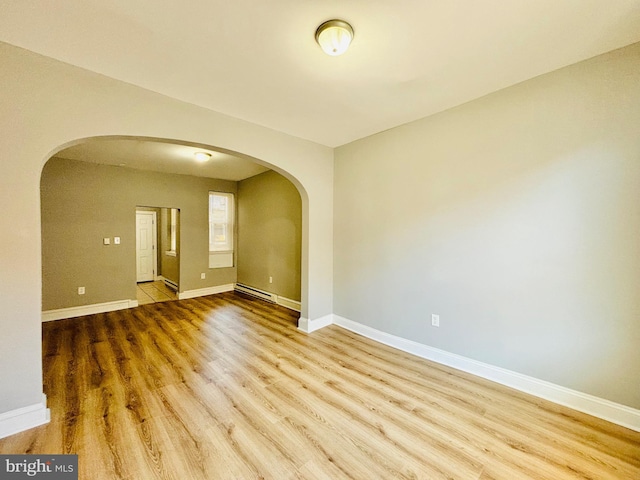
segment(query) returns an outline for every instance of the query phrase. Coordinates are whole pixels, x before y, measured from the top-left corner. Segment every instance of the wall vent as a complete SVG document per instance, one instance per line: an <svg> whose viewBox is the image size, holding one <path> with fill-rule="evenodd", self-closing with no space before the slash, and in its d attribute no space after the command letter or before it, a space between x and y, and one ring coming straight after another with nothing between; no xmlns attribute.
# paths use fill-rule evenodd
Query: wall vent
<svg viewBox="0 0 640 480"><path fill-rule="evenodd" d="M235 290L244 293L248 294L273 303L277 303L278 296L274 294L264 291L242 284L235 284Z"/></svg>

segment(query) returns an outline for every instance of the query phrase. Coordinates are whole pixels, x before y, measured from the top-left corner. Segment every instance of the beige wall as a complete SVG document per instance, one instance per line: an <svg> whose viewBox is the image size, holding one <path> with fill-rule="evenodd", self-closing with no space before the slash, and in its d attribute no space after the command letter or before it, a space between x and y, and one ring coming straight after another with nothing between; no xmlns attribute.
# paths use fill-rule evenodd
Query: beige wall
<svg viewBox="0 0 640 480"><path fill-rule="evenodd" d="M238 282L283 296L293 300L300 301L301 220L301 200L298 192L291 182L276 172L270 171L241 181L238 185ZM274 283L268 282L271 276Z"/></svg>
<svg viewBox="0 0 640 480"><path fill-rule="evenodd" d="M63 148L85 138L109 135L159 138L224 149L255 159L286 175L301 192L303 208L302 277L302 315L315 320L333 312L332 284L333 194L333 153L332 149L189 104L59 62L4 43L0 43L0 196L3 225L0 229L0 361L0 413L42 403L41 328L42 290L40 204L40 179L43 166L48 159Z"/></svg>
<svg viewBox="0 0 640 480"><path fill-rule="evenodd" d="M236 282L236 268L208 269L208 192L212 190L236 193L237 183L206 178L158 173L57 158L53 158L44 166L41 182L42 238L43 262L43 310L47 310L136 298L135 231L135 212L137 206L179 208L181 212L181 234L180 291L191 290ZM121 236L121 245L103 245L102 238ZM77 295L77 286L86 286L86 295ZM206 273L206 279L200 279L200 273Z"/></svg>
<svg viewBox="0 0 640 480"><path fill-rule="evenodd" d="M334 313L385 332L640 409L640 107L640 43L537 78L448 111L338 148L335 160ZM440 328L430 326L430 314L440 314Z"/></svg>

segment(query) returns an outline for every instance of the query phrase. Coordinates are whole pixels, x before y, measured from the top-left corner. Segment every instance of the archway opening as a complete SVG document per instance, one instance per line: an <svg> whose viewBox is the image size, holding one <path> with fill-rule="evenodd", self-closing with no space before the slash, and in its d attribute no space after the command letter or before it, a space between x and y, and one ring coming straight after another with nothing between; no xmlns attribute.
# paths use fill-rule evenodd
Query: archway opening
<svg viewBox="0 0 640 480"><path fill-rule="evenodd" d="M179 258L177 273L170 275L160 270L153 271L154 280L166 278L177 287L178 298L187 298L231 289L239 283L270 294L289 308L301 310L304 299L303 232L306 205L303 188L291 175L263 161L208 145L166 139L112 136L83 139L61 146L45 165L41 177L41 213L43 268L43 319L48 320L137 306L136 233L135 211L141 207L157 209L157 219L163 218L162 212L180 211L180 219L176 233L178 252L165 249L157 253L156 263L162 268L164 258L170 260L171 253ZM236 204L233 228L235 234L232 263L219 268L211 264L211 222L207 220L208 198L213 191L232 195ZM192 154L199 151L209 152L212 158L205 165L195 162ZM166 217L156 236L169 232L171 227Z"/></svg>

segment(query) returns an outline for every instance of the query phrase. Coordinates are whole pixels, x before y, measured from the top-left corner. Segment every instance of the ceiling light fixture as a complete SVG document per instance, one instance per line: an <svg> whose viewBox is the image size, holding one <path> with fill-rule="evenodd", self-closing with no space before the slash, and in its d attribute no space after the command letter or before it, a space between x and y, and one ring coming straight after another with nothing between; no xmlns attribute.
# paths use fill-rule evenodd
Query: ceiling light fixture
<svg viewBox="0 0 640 480"><path fill-rule="evenodd" d="M194 156L196 160L197 161L202 163L207 161L211 158L212 154L205 152L196 152L195 151Z"/></svg>
<svg viewBox="0 0 640 480"><path fill-rule="evenodd" d="M334 19L325 22L318 27L315 34L315 39L325 53L332 56L337 56L345 53L354 37L354 31L350 24L342 20Z"/></svg>

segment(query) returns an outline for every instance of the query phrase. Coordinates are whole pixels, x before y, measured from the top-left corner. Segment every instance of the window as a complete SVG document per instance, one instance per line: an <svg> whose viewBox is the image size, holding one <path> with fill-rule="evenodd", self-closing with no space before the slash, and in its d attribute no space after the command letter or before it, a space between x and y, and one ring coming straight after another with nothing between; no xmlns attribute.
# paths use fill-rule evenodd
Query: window
<svg viewBox="0 0 640 480"><path fill-rule="evenodd" d="M171 256L176 256L177 248L177 216L178 210L174 208L170 209L169 228L170 250L165 253Z"/></svg>
<svg viewBox="0 0 640 480"><path fill-rule="evenodd" d="M209 267L214 268L233 267L233 251L234 247L233 234L234 204L234 197L231 193L209 192Z"/></svg>

